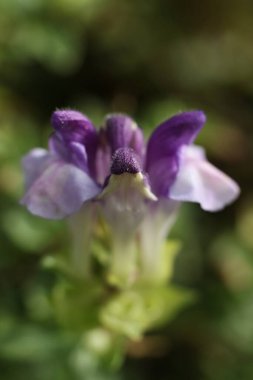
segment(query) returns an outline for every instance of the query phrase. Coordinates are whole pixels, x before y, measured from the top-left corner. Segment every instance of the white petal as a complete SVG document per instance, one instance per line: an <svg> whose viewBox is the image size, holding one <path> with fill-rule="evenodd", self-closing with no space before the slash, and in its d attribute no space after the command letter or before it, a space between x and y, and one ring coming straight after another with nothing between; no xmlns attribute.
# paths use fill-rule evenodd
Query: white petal
<svg viewBox="0 0 253 380"><path fill-rule="evenodd" d="M179 206L179 203L165 198L161 198L155 203L149 204L142 222L138 230L141 254L140 258L142 271L142 276L149 278L157 275L161 264L162 247L168 234L176 219Z"/></svg>
<svg viewBox="0 0 253 380"><path fill-rule="evenodd" d="M224 208L228 204L234 201L238 197L240 190L236 182L229 177L207 161L206 161L204 156L199 147L189 146L191 147L184 147L181 152L181 159L180 168L176 180L170 189L169 198L180 201L187 201L200 203L203 210L210 211L218 211Z"/></svg>
<svg viewBox="0 0 253 380"><path fill-rule="evenodd" d="M148 206L151 203L156 203L157 199L153 193L151 192L143 174L139 172L135 174L129 173L125 173L118 175L112 174L107 185L99 197L101 204L102 212L108 224L111 234L111 240L110 255L111 259L110 264L110 269L108 278L111 283L117 284L117 286L127 286L136 280L138 259L137 255L138 249L138 239L136 235L138 227L142 221Z"/></svg>

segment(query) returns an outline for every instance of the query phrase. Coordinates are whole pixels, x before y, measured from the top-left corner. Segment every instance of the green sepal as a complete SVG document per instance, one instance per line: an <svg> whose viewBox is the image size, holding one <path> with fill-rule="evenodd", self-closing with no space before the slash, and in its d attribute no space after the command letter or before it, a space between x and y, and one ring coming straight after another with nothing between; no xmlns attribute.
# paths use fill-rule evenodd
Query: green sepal
<svg viewBox="0 0 253 380"><path fill-rule="evenodd" d="M164 324L172 320L181 309L195 300L195 296L194 292L175 286L161 286L153 287L141 287L122 292L111 299L101 310L100 317L102 324L114 332L122 334L134 340L140 339L146 331Z"/></svg>
<svg viewBox="0 0 253 380"><path fill-rule="evenodd" d="M103 293L104 291L100 284L93 282L75 282L59 281L53 290L52 297L52 302L53 310L59 323L68 329L75 331L85 331L89 329L97 327L99 323L98 317L101 299L103 298Z"/></svg>

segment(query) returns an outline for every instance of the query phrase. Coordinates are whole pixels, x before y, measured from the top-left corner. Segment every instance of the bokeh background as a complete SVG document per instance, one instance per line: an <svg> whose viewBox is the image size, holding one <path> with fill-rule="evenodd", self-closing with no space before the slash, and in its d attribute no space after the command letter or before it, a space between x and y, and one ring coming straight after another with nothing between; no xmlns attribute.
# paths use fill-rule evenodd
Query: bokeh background
<svg viewBox="0 0 253 380"><path fill-rule="evenodd" d="M251 380L253 375L253 155L253 4L251 0L166 0L0 0L0 245L0 375L3 380L131 379L210 380ZM181 110L204 109L209 121L197 141L206 148L210 160L239 182L242 192L240 199L232 206L217 214L204 213L195 205L184 205L172 235L182 241L182 249L177 259L174 282L198 291L198 300L163 329L163 347L153 338L138 346L131 347L121 370L112 375L98 369L89 356L80 358L77 350L73 355L72 338L61 331L52 317L48 295L55 279L52 273L41 269L40 262L46 254L55 252L68 243L64 222L50 222L29 215L18 203L22 190L21 156L34 146L45 146L50 129L49 121L51 112L57 107L72 107L82 110L99 126L102 122L104 114L114 111L126 112L133 116L145 130L147 136L160 121Z"/></svg>

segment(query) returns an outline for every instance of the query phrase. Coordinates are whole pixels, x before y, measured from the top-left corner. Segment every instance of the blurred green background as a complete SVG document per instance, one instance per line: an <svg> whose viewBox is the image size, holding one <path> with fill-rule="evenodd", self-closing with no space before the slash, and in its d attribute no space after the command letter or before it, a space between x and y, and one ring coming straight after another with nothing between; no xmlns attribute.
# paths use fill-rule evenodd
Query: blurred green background
<svg viewBox="0 0 253 380"><path fill-rule="evenodd" d="M251 0L189 0L0 0L0 238L1 244L0 267L0 377L4 380L130 379L211 380L253 380L253 161L252 157L253 137L253 4ZM46 254L55 252L68 243L64 222L48 222L30 215L17 203L23 191L20 157L34 146L45 146L50 132L49 120L51 112L58 106L79 108L100 126L104 114L114 111L126 112L133 116L145 130L146 136L162 120L181 110L203 109L208 117L208 122L197 142L205 147L211 161L239 182L243 192L240 199L225 211L215 214L204 213L195 205L184 205L172 236L182 240L182 248L177 260L174 282L199 291L199 297L196 303L183 312L162 331L163 341L154 334L138 345L130 346L122 369L113 375L99 369L93 359L78 347L73 351L72 337L62 333L52 317L48 295L55 280L53 274L41 269L40 262Z"/></svg>

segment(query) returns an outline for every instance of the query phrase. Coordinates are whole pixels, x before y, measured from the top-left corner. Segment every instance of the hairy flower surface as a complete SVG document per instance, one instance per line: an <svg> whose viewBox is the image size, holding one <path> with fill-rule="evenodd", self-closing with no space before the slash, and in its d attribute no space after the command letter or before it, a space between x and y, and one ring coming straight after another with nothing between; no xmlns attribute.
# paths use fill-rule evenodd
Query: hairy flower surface
<svg viewBox="0 0 253 380"><path fill-rule="evenodd" d="M49 140L48 150L37 148L29 152L22 161L25 173L26 191L22 201L31 213L49 219L59 219L73 215L72 218L80 220L79 212L86 214L85 224L92 224L91 208L96 204L113 233L111 252L114 257L112 272L123 272L135 276L135 271L132 267L136 266L136 238L140 252L139 260L142 272L147 274L155 270L154 257L159 250L174 219L179 203L183 201L196 202L206 211L218 211L236 199L239 193L239 187L234 181L207 161L203 148L193 145L194 140L206 121L204 113L199 111L181 113L165 121L156 128L146 145L141 130L130 117L120 114L113 114L106 117L102 128L98 131L87 117L78 111L68 110L58 110L53 113L51 120L54 131ZM87 236L81 233L77 239L81 245L83 239L89 240Z"/></svg>

